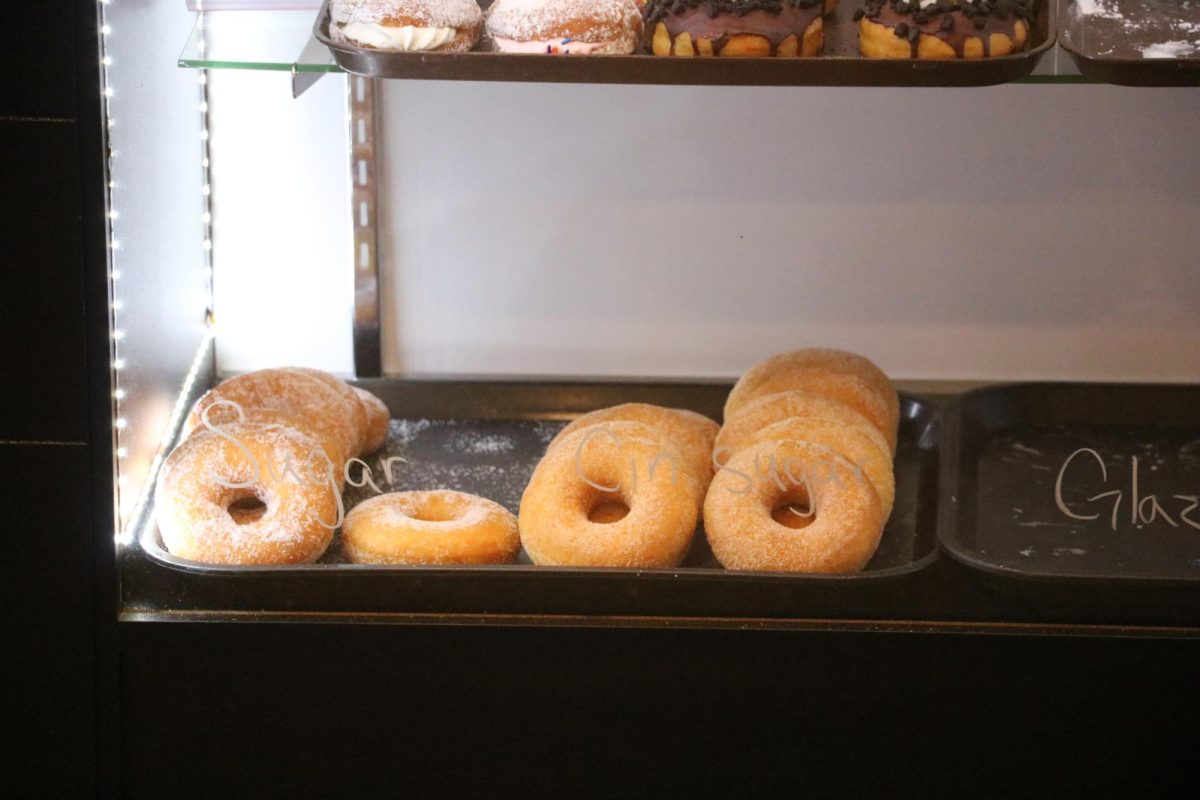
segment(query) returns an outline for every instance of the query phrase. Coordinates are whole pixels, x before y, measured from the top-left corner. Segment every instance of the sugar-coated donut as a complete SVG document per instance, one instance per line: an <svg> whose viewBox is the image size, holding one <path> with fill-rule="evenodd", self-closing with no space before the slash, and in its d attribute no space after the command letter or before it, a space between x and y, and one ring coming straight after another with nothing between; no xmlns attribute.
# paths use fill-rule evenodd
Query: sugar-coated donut
<svg viewBox="0 0 1200 800"><path fill-rule="evenodd" d="M676 566L684 559L695 533L699 506L699 489L678 455L659 431L641 422L617 422L577 429L548 451L536 468L522 498L519 511L520 538L526 551L535 564L550 565L645 568Z"/></svg>
<svg viewBox="0 0 1200 800"><path fill-rule="evenodd" d="M897 425L900 413L898 395L888 376L875 364L864 356L842 350L827 348L804 348L774 355L754 365L741 376L728 396L724 410L726 418L757 397L788 389L807 390L803 385L788 385L787 374L794 372L819 371L856 376L871 386L885 402L887 409L886 420L889 427Z"/></svg>
<svg viewBox="0 0 1200 800"><path fill-rule="evenodd" d="M340 503L338 493L321 468L308 470L313 453L320 453L320 444L292 427L245 421L221 426L221 433L206 430L186 439L165 459L156 488L155 501L158 526L166 550L180 557L210 564L284 564L313 562L323 554L339 521Z"/></svg>
<svg viewBox="0 0 1200 800"><path fill-rule="evenodd" d="M823 9L821 0L647 0L644 11L651 53L660 56L784 57L811 57L821 54L824 40Z"/></svg>
<svg viewBox="0 0 1200 800"><path fill-rule="evenodd" d="M199 425L201 412L217 400L227 400L244 408L263 408L282 411L299 417L323 432L322 441L327 435L337 442L342 453L348 458L359 453L359 433L350 417L342 395L318 379L287 368L270 368L244 374L223 381L200 398L193 407L184 427L185 435Z"/></svg>
<svg viewBox="0 0 1200 800"><path fill-rule="evenodd" d="M1025 47L1030 27L1035 19L1032 0L877 0L868 0L867 5L854 13L853 18L858 24L860 53L867 58L903 58L946 60L959 58L976 59L1008 55Z"/></svg>
<svg viewBox="0 0 1200 800"><path fill-rule="evenodd" d="M590 412L578 417L560 431L550 443L550 449L579 429L594 425L618 421L629 421L640 422L659 429L685 460L686 466L705 490L713 475L711 455L719 426L716 422L698 413L684 409L671 408L642 403L627 403Z"/></svg>
<svg viewBox="0 0 1200 800"><path fill-rule="evenodd" d="M637 48L643 28L642 14L633 0L496 0L488 11L486 26L494 48L500 52L538 54L631 54Z"/></svg>
<svg viewBox="0 0 1200 800"><path fill-rule="evenodd" d="M858 412L872 423L888 441L890 450L894 451L897 442L899 421L898 402L895 411L885 397L866 381L858 376L817 369L794 369L778 375L762 384L755 396L760 397L787 391L802 391L836 400ZM744 406L737 406L732 413L735 417Z"/></svg>
<svg viewBox="0 0 1200 800"><path fill-rule="evenodd" d="M865 475L879 495L884 522L890 517L895 497L895 481L892 456L878 439L868 434L874 429L811 417L792 417L763 428L742 443L739 450L766 441L803 441L829 448L852 464L856 471Z"/></svg>
<svg viewBox="0 0 1200 800"><path fill-rule="evenodd" d="M862 570L876 550L882 534L883 520L878 493L850 463L830 449L809 443L766 441L740 451L715 477L705 500L705 529L711 549L720 563L730 569L816 573L841 573Z"/></svg>
<svg viewBox="0 0 1200 800"><path fill-rule="evenodd" d="M287 367L286 369L306 375L319 381L337 393L342 399L346 414L357 436L358 444L354 452L347 454L347 458L354 457L363 452L363 444L366 435L367 419L366 411L353 387L340 378L327 372L313 368L303 367Z"/></svg>
<svg viewBox="0 0 1200 800"><path fill-rule="evenodd" d="M501 505L486 498L451 490L428 490L387 493L369 499L354 507L347 516L342 531L342 543L345 554L352 562L380 564L483 564L511 562L517 554L520 544L516 517Z"/></svg>
<svg viewBox="0 0 1200 800"><path fill-rule="evenodd" d="M413 52L422 51L460 52L470 50L479 40L483 26L483 14L475 0L332 0L330 11L331 16L330 35L333 40L349 42L359 47L391 51Z"/></svg>
<svg viewBox="0 0 1200 800"><path fill-rule="evenodd" d="M364 410L366 418L366 425L362 453L371 453L381 448L387 441L390 431L390 411L384 402L374 395L367 391L357 387L353 387L356 394Z"/></svg>
<svg viewBox="0 0 1200 800"><path fill-rule="evenodd" d="M863 414L836 400L803 391L790 391L761 397L747 404L731 417L727 418L715 441L714 450L714 462L718 465L724 465L732 453L740 448L743 442L765 427L792 417L815 417L860 428L888 453L894 453L887 439Z"/></svg>
<svg viewBox="0 0 1200 800"><path fill-rule="evenodd" d="M230 403L218 402L208 406L202 414L201 424L187 433L186 438L227 426L234 423L247 422L281 426L293 428L318 443L328 462L326 469L334 478L339 490L344 486L345 457L340 452L338 442L328 436L328 432L313 426L299 416L276 410L251 407L245 409ZM310 465L310 470L318 467L321 463L310 456L305 462Z"/></svg>

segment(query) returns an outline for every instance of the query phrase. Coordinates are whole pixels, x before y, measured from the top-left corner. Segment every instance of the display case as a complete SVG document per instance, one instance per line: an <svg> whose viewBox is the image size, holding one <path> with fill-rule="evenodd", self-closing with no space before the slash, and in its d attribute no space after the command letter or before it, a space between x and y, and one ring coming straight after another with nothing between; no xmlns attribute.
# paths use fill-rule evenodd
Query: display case
<svg viewBox="0 0 1200 800"><path fill-rule="evenodd" d="M71 440L91 461L57 467L90 510L100 782L135 795L216 791L227 774L249 790L303 795L389 788L551 791L597 769L586 748L562 747L583 729L600 751L630 755L629 741L655 741L681 769L651 759L611 771L631 791L668 774L699 790L721 768L742 776L747 759L685 731L727 728L762 747L790 722L814 754L833 737L841 754L822 788L865 747L881 766L875 785L938 763L937 782L1016 778L982 757L995 739L968 736L980 718L1016 752L1037 718L1048 742L1024 778L1051 778L1099 705L1125 717L1151 710L1128 734L1187 729L1200 619L1196 441L1200 441L1199 285L1195 280L1199 110L1187 63L1135 90L1093 81L1058 44L1067 4L1040 3L1033 47L1007 62L869 62L853 55L852 1L828 23L838 48L812 61L511 56L482 52L380 57L328 43L327 9L215 11L117 0L96 4L95 131L82 130L85 258L88 440ZM228 377L285 364L322 369L376 395L390 410L389 437L341 494L348 510L377 488L470 490L514 510L552 436L581 413L630 401L688 409L718 422L736 377L766 356L806 345L869 354L900 390L895 510L864 569L823 575L723 568L702 528L680 564L658 568L545 566L522 552L513 564L410 566L348 563L339 535L315 563L242 566L201 563L170 552L158 526L154 491L196 400ZM1109 679L1151 660L1158 680L1118 687ZM481 754L478 771L445 760L447 741ZM539 764L547 778L501 767L520 750ZM346 768L294 770L296 754Z"/></svg>
<svg viewBox="0 0 1200 800"><path fill-rule="evenodd" d="M953 231L986 217L978 236L928 237L883 215L863 228L863 204L882 203L915 221L922 212L893 190L911 179L884 175L852 151L890 158L894 149L868 133L838 145L848 116L922 110L904 119L916 138L936 135L921 116L976 107L964 89L752 90L744 84L972 84L968 63L917 73L903 63L835 56L815 62L761 59L690 62L643 55L570 59L478 53L388 56L331 42L327 4L317 11L174 13L180 70L150 70L157 82L124 102L173 103L171 136L113 128L111 208L116 505L123 619L284 615L647 623L801 626L1186 632L1195 624L1197 565L1185 532L1165 544L1174 567L1156 571L1116 529L1091 545L1127 553L1120 562L1051 580L1037 569L982 570L965 529L990 524L1030 534L1026 549L1075 520L1046 500L1045 464L1018 466L1004 481L1011 498L984 512L965 507L963 481L978 457L962 432L970 399L1005 379L1105 378L1086 395L1121 397L1129 380L1189 381L1195 321L1169 309L1154 332L1177 340L1145 362L1138 346L1104 354L1101 341L1140 326L1132 307L1154 301L1165 287L1115 280L1091 296L1106 303L1127 292L1116 331L1095 330L1087 319L1056 330L1055 313L1085 314L1087 303L1034 296L1017 285L1023 280L1065 282L1097 270L1090 254L1040 255L1052 237L1073 236L1073 247L1092 253L1110 237L1093 227L1059 231L1082 201L1052 209L1041 196L1063 188L1031 173L1040 146L1082 166L1078 146L1045 140L1057 117L1038 93L1107 99L1106 91L1077 86L969 90L999 107L1025 106L1029 141L988 161L1009 189L988 190L993 202L1022 197L1022 207L939 203L936 197L969 198L955 174L984 172L952 138L940 148L967 161L915 193ZM799 342L881 351L903 379L896 509L874 558L862 572L832 575L776 574L723 570L700 535L682 565L664 570L535 566L523 552L512 566L383 566L346 563L339 537L319 563L305 566L220 566L172 557L155 526L153 486L191 403L224 375L295 363L333 369L385 400L393 419L389 445L347 478L346 510L376 490L462 488L516 508L548 439L574 415L627 401L687 408L717 420L733 377L752 362ZM830 107L794 159L809 178L797 187L754 163L775 138L737 125L751 111L776 115L783 129L808 115L771 104L778 98ZM993 327L955 318L984 286L1030 315L1029 328L997 344ZM1190 440L1192 388L1181 383L1139 401L1144 439L1169 415L1183 446ZM624 155L608 169L588 168L582 128L618 118L630 142L600 147L598 161ZM666 103L684 130L665 142L645 109ZM882 270L864 262L893 239L915 253ZM551 236L552 190L572 207L563 236ZM1044 557L1088 561L1085 547L1054 539ZM1182 241L1146 277L1173 282ZM566 133L544 132L544 94L559 108ZM710 96L728 104L731 120L689 110ZM571 87L562 83L699 84L698 88ZM1187 460L1174 462L1171 493L1187 498ZM1055 8L1043 4L1041 45L1053 43ZM147 257L167 238L183 250L168 263ZM810 163L817 150L839 163L835 175ZM491 148L474 133L480 119L491 120ZM116 61L107 70L110 89L119 89L123 74ZM635 110L625 115L600 98L626 98ZM769 290L794 293L797 316ZM159 166L165 159L182 172L167 184ZM121 94L107 100L111 119L121 116ZM885 298L869 282L883 279L897 295ZM721 288L742 271L750 288ZM1088 426L1088 401L1078 401L1078 425ZM505 445L486 451L461 444L486 440ZM837 197L854 212L821 210ZM904 176L924 173L920 164L894 168ZM996 435L1010 429L1004 418L987 424ZM1039 354L1016 341L1045 341ZM388 460L406 464L396 481ZM934 283L915 293L910 280Z"/></svg>

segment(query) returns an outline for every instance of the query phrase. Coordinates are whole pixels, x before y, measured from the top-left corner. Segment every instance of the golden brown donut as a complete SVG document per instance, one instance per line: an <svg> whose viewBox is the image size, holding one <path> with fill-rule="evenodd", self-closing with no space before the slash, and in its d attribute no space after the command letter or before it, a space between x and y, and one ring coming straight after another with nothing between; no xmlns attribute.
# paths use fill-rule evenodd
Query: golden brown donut
<svg viewBox="0 0 1200 800"><path fill-rule="evenodd" d="M732 453L740 448L742 443L764 428L792 417L814 417L859 428L889 454L893 452L886 437L867 419L860 413L836 400L806 392L792 391L761 397L742 408L724 423L717 437L714 447L714 462L719 465L725 464Z"/></svg>
<svg viewBox="0 0 1200 800"><path fill-rule="evenodd" d="M348 42L358 47L390 51L411 52L424 51L461 52L470 50L479 40L483 26L483 14L475 0L332 0L330 9L331 21L329 32L333 41Z"/></svg>
<svg viewBox="0 0 1200 800"><path fill-rule="evenodd" d="M687 466L702 488L706 489L713 474L711 455L719 426L712 420L691 410L671 408L642 403L627 403L590 412L578 417L560 431L550 443L550 449L576 431L589 426L616 421L631 421L640 422L659 429L670 443L679 451Z"/></svg>
<svg viewBox="0 0 1200 800"><path fill-rule="evenodd" d="M648 0L644 8L650 49L653 54L663 56L782 57L809 57L819 55L823 47L824 35L822 3L818 0Z"/></svg>
<svg viewBox="0 0 1200 800"><path fill-rule="evenodd" d="M870 0L864 8L856 11L853 17L859 26L860 53L869 58L905 58L948 60L958 58L976 59L1003 56L1024 48L1027 42L1029 30L1035 18L1031 0L980 0L976 3L957 0L910 0Z"/></svg>
<svg viewBox="0 0 1200 800"><path fill-rule="evenodd" d="M358 438L358 446L353 453L347 454L347 458L359 456L363 451L363 443L366 434L367 420L366 412L354 388L336 376L318 369L303 367L288 367L287 369L312 377L336 392L342 399L349 420Z"/></svg>
<svg viewBox="0 0 1200 800"><path fill-rule="evenodd" d="M361 563L386 564L486 564L512 562L520 546L516 517L501 505L483 497L450 490L427 490L389 493L370 498L356 506L347 515L342 532L343 549L350 561Z"/></svg>
<svg viewBox="0 0 1200 800"><path fill-rule="evenodd" d="M345 483L345 459L340 452L338 442L328 436L328 432L313 426L300 417L277 410L258 408L243 408L227 402L218 402L206 407L200 425L187 433L187 438L235 423L248 422L282 426L293 428L318 443L326 461L313 458L313 453L306 461L306 470L324 469L331 475L340 491Z"/></svg>
<svg viewBox="0 0 1200 800"><path fill-rule="evenodd" d="M730 569L816 573L843 573L861 570L872 557L882 536L883 519L879 498L869 481L833 450L810 443L766 441L740 451L714 478L705 501L705 529L711 549L720 563Z"/></svg>
<svg viewBox="0 0 1200 800"><path fill-rule="evenodd" d="M794 370L820 370L859 377L876 389L889 405L889 412L898 416L899 410L896 392L888 376L876 365L864 356L842 350L827 348L804 348L774 355L754 365L741 376L729 394L724 409L727 418L754 398L773 392L762 390L765 385Z"/></svg>
<svg viewBox="0 0 1200 800"><path fill-rule="evenodd" d="M320 380L288 368L271 368L243 374L223 381L200 398L193 407L184 427L185 436L199 424L199 415L210 405L219 400L234 402L243 408L262 408L282 411L301 418L314 428L322 432L322 441L329 439L336 441L341 452L348 458L359 453L359 432L351 419L343 396Z"/></svg>
<svg viewBox="0 0 1200 800"><path fill-rule="evenodd" d="M390 431L390 411L384 402L374 395L367 391L357 387L353 387L355 393L364 409L366 420L366 427L362 453L372 453L381 448L387 441Z"/></svg>
<svg viewBox="0 0 1200 800"><path fill-rule="evenodd" d="M816 394L843 403L867 418L888 440L890 450L894 452L898 435L899 418L898 407L893 411L888 402L874 387L858 376L820 370L796 369L782 374L766 382L759 389L759 397L795 390Z"/></svg>
<svg viewBox="0 0 1200 800"><path fill-rule="evenodd" d="M156 486L155 503L159 532L168 551L182 558L210 564L288 564L314 562L326 549L339 522L340 502L336 488L319 469L310 473L305 467L312 453L320 451L320 445L294 428L275 424L247 422L222 426L221 433L202 431L184 441L165 460Z"/></svg>
<svg viewBox="0 0 1200 800"><path fill-rule="evenodd" d="M534 563L546 565L641 568L676 566L684 559L695 533L699 504L699 489L678 455L659 431L640 422L617 422L578 429L549 450L534 472L522 498L519 511L520 541Z"/></svg>
<svg viewBox="0 0 1200 800"><path fill-rule="evenodd" d="M763 428L740 444L739 450L766 441L803 441L829 448L852 464L856 472L866 476L879 496L884 522L890 517L895 497L895 480L892 457L878 437L869 435L872 429L811 417L792 417Z"/></svg>
<svg viewBox="0 0 1200 800"><path fill-rule="evenodd" d="M636 49L643 29L643 18L634 0L496 0L488 10L486 27L494 49L500 52L561 55L580 54L631 54Z"/></svg>

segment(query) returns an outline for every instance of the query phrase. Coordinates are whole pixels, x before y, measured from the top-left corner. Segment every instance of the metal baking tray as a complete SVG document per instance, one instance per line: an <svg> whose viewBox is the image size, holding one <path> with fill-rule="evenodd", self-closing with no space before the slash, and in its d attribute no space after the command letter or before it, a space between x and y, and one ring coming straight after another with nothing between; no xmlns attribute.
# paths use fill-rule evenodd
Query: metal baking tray
<svg viewBox="0 0 1200 800"><path fill-rule="evenodd" d="M359 610L407 610L422 597L440 611L450 611L447 599L480 601L486 609L511 608L550 592L557 601L617 589L619 608L628 613L663 612L663 603L688 602L692 611L715 604L726 612L759 613L793 606L809 587L867 586L891 583L914 574L935 561L940 414L927 400L902 395L902 418L895 470L897 485L896 505L876 555L862 572L835 576L727 571L715 561L700 531L683 565L675 569L647 570L541 567L530 564L523 552L517 564L488 566L396 567L344 563L337 538L322 560L311 565L234 567L206 565L177 558L166 551L153 524L144 529L139 548L148 561L183 578L167 581L175 598L150 590L157 603L176 601L187 605L202 595L215 607L310 608L326 611L349 607ZM692 409L718 419L729 383L682 383L371 380L358 383L381 397L393 412L391 436L386 448L368 461L375 469L382 458L400 454L409 461L392 472L394 483L384 489L454 488L487 496L516 511L525 483L554 433L572 417L589 410L623 402L639 401ZM375 492L347 488L347 508ZM130 574L145 573L149 565L129 562ZM673 598L654 598L666 582ZM706 594L711 602L695 602Z"/></svg>
<svg viewBox="0 0 1200 800"><path fill-rule="evenodd" d="M328 30L330 21L328 2L321 8L314 26L314 36L332 52L336 62L345 71L370 77L387 78L530 82L788 86L976 86L1000 84L1027 77L1055 40L1055 0L1043 0L1026 51L1000 58L970 60L863 59L858 52L858 26L851 18L855 10L866 5L866 0L842 0L836 11L825 19L825 48L822 57L794 59L762 58L681 58L646 55L564 56L558 57L473 51L466 53L396 53L356 47L331 40ZM478 0L485 9L492 0Z"/></svg>
<svg viewBox="0 0 1200 800"><path fill-rule="evenodd" d="M1081 3L1076 0L1059 0L1059 41L1075 62L1082 74L1092 81L1131 86L1200 86L1200 3L1177 0L1087 0ZM1146 49L1174 43L1166 48L1166 57L1146 58Z"/></svg>
<svg viewBox="0 0 1200 800"><path fill-rule="evenodd" d="M977 390L962 395L946 410L939 539L949 554L966 565L995 574L1033 579L1162 582L1200 582L1200 392L1200 386L1166 385L1057 384L1035 383Z"/></svg>

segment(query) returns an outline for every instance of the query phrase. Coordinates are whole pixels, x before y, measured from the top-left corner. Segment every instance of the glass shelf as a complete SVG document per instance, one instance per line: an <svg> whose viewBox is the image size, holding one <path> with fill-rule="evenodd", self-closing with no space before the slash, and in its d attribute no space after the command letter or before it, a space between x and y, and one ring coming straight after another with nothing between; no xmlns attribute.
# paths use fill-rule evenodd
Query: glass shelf
<svg viewBox="0 0 1200 800"><path fill-rule="evenodd" d="M197 13L195 25L178 59L178 66L186 68L259 70L317 74L341 72L328 49L312 38L313 10L298 11L234 11Z"/></svg>
<svg viewBox="0 0 1200 800"><path fill-rule="evenodd" d="M189 68L261 70L290 72L293 76L293 95L298 96L324 74L342 72L329 50L312 35L314 12L310 10L296 11L234 11L198 13L196 23L178 60L179 67ZM1087 83L1067 53L1056 44L1045 55L1029 77L1018 82L1024 83Z"/></svg>

